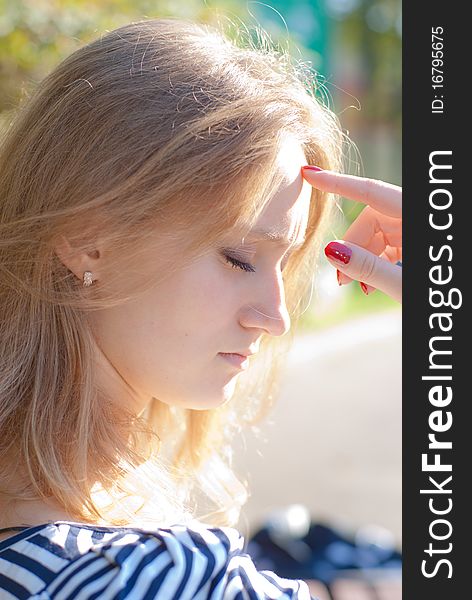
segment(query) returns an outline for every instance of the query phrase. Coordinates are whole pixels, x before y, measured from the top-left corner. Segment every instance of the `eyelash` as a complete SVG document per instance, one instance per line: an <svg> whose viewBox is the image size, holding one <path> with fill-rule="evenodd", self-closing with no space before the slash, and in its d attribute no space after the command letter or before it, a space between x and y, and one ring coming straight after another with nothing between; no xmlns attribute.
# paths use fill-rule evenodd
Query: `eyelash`
<svg viewBox="0 0 472 600"><path fill-rule="evenodd" d="M253 265L249 263L241 261L229 255L225 254L224 255L224 259L231 264L233 268L238 268L246 272L255 272L256 270Z"/></svg>
<svg viewBox="0 0 472 600"><path fill-rule="evenodd" d="M224 257L227 262L230 263L233 268L238 268L246 272L255 272L256 270L254 266L249 263L241 261L229 255L225 254L224 253ZM282 268L282 272L285 267L288 261L287 258L284 262L284 266Z"/></svg>

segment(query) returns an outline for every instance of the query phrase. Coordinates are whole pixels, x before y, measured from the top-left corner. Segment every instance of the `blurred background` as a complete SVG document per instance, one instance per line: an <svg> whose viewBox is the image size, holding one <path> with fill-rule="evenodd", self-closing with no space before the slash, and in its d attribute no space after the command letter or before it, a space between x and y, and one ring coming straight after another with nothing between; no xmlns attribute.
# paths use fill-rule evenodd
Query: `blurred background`
<svg viewBox="0 0 472 600"><path fill-rule="evenodd" d="M355 282L339 288L334 269L322 260L313 298L304 315L280 397L270 418L260 425L258 438L247 435L237 454L237 469L242 473L249 471L252 495L238 525L246 535L255 530L274 509L294 504L305 506L313 519L340 524L353 532L371 524L401 546L401 314L399 305L378 291L366 297ZM251 27L260 24L276 42L290 49L294 58L303 60L319 73L323 82L323 99L337 114L345 131L354 143L346 158L346 172L401 184L401 0L271 0L267 2L242 2L234 0L107 0L0 0L0 130L8 125L18 103L62 58L106 30L147 17L172 16L213 23L228 19ZM361 205L344 199L337 220L326 241L341 237L361 209Z"/></svg>

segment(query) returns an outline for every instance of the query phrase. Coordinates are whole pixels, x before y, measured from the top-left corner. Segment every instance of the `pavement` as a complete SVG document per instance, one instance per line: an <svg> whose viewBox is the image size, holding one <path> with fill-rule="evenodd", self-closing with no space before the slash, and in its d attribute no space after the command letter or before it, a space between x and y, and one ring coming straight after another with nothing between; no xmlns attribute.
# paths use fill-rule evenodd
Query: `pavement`
<svg viewBox="0 0 472 600"><path fill-rule="evenodd" d="M247 536L263 521L271 510L294 504L302 504L308 508L312 519L339 527L346 533L354 533L358 528L368 525L377 526L377 531L390 538L401 550L401 311L396 309L353 321L319 332L303 335L296 339L289 357L288 367L279 398L268 418L260 424L262 440L246 433L243 447L237 445L234 467L239 475L248 479L251 493L237 526Z"/></svg>

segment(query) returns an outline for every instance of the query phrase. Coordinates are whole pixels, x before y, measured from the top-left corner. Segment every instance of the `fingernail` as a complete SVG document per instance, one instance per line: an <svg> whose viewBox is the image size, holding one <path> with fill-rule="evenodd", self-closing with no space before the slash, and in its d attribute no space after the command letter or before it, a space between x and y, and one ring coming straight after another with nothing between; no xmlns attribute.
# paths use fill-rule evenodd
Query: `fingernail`
<svg viewBox="0 0 472 600"><path fill-rule="evenodd" d="M327 257L342 263L344 264L348 264L352 255L352 250L348 247L338 242L330 242L324 249L325 254Z"/></svg>
<svg viewBox="0 0 472 600"><path fill-rule="evenodd" d="M342 284L340 280L340 275L341 275L339 270L336 270L336 273L338 284L340 287Z"/></svg>
<svg viewBox="0 0 472 600"><path fill-rule="evenodd" d="M304 170L316 171L315 172L323 171L323 169L317 166L313 165L306 165L301 168Z"/></svg>
<svg viewBox="0 0 472 600"><path fill-rule="evenodd" d="M365 295L367 295L369 294L368 289L365 283L364 282L360 282L360 286Z"/></svg>

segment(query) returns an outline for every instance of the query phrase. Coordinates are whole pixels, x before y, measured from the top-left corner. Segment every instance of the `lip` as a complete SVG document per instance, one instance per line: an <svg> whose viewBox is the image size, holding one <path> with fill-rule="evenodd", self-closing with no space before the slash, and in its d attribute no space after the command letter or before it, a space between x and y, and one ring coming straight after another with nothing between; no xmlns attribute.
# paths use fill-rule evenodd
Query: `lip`
<svg viewBox="0 0 472 600"><path fill-rule="evenodd" d="M249 360L248 356L236 353L224 353L220 352L219 355L226 361L232 365L242 370L248 369L249 365Z"/></svg>

